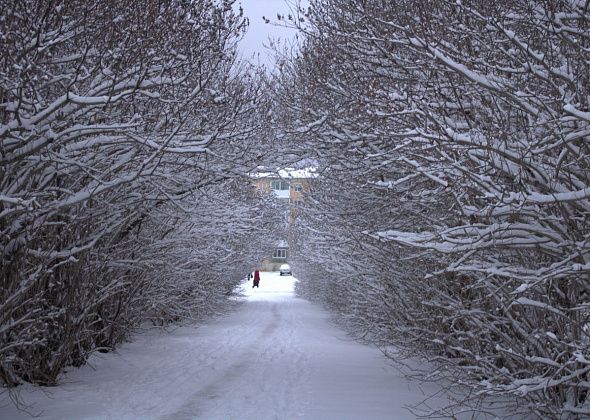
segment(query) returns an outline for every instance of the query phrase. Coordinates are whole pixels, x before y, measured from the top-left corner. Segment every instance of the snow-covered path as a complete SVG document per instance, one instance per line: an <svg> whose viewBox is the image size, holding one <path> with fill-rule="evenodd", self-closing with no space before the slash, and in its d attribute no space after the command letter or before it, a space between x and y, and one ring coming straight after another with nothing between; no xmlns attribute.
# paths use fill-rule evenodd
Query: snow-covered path
<svg viewBox="0 0 590 420"><path fill-rule="evenodd" d="M319 307L293 295L293 277L281 277L276 273L263 273L260 289L243 288L247 299L236 311L202 326L180 328L171 333L151 332L137 336L134 342L123 345L117 353L93 356L90 366L70 370L62 385L50 390L50 395L27 387L21 395L27 402L36 404L30 411L44 419L92 418L97 419L321 419L410 419L415 418L403 405L419 402L423 397L416 385L403 378L387 361L377 349L354 342L329 322L329 315ZM17 411L3 400L0 409L0 419L30 418L27 414Z"/></svg>

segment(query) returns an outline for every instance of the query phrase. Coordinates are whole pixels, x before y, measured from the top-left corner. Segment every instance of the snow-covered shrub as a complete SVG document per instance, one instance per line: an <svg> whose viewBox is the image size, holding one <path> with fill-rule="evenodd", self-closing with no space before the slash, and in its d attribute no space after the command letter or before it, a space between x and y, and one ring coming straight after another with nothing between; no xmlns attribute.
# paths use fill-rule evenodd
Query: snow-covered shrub
<svg viewBox="0 0 590 420"><path fill-rule="evenodd" d="M368 335L394 343L406 354L417 354L440 361L440 376L465 382L479 395L519 397L524 410L546 417L590 415L587 375L590 370L590 342L587 329L590 268L590 165L588 141L590 122L589 44L588 31L590 12L584 2L564 1L543 2L531 1L460 2L441 0L410 2L328 0L312 2L304 47L279 77L284 86L276 92L284 110L285 136L299 153L312 153L326 177L325 186L314 189L300 228L294 271L304 273L302 288L320 293L317 297L366 326ZM322 223L312 224L321 212L327 215Z"/></svg>
<svg viewBox="0 0 590 420"><path fill-rule="evenodd" d="M260 95L256 73L235 65L235 43L246 21L234 12L230 1L62 1L2 0L0 4L0 220L0 383L11 387L24 381L53 385L66 364L81 365L92 351L110 349L130 334L133 327L148 319L159 324L203 315L243 277L247 266L242 252L252 250L245 237L258 234L260 244L270 243L263 228L268 222L251 216L260 213L255 196L236 192L234 184L249 185L246 173L257 164L256 142L260 125L256 110ZM235 270L225 270L228 260L236 261ZM242 231L230 233L226 228L238 225Z"/></svg>

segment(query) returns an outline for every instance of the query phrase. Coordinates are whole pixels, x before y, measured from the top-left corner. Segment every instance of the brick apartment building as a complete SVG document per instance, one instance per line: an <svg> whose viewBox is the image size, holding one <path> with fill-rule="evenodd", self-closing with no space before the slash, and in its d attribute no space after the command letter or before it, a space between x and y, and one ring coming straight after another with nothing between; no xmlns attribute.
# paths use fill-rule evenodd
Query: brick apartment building
<svg viewBox="0 0 590 420"><path fill-rule="evenodd" d="M309 190L311 180L317 176L314 168L306 168L304 169L283 169L276 171L269 171L266 169L261 169L256 172L251 174L255 188L261 192L272 193L284 204L285 217L288 223L292 222L296 216L298 209L303 203L305 192ZM289 254L289 246L287 238L277 238L277 244L272 256L264 260L261 265L261 269L265 271L277 271L280 265L288 262Z"/></svg>

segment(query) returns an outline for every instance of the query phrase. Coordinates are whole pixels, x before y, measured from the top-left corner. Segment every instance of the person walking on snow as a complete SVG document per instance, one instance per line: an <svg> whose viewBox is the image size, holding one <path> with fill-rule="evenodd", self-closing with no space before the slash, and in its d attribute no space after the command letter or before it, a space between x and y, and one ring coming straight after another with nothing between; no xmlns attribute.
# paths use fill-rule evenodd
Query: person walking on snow
<svg viewBox="0 0 590 420"><path fill-rule="evenodd" d="M257 269L254 273L253 286L252 285L253 289L255 287L259 288L260 276L260 274L258 270Z"/></svg>

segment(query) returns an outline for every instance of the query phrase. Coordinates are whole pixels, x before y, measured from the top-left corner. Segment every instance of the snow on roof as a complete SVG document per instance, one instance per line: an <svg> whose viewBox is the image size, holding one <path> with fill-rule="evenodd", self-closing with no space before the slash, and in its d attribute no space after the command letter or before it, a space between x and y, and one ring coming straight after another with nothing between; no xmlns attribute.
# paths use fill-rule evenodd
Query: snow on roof
<svg viewBox="0 0 590 420"><path fill-rule="evenodd" d="M249 173L249 176L253 178L278 178L278 176L276 173L272 172L253 172Z"/></svg>
<svg viewBox="0 0 590 420"><path fill-rule="evenodd" d="M282 178L294 178L292 179L301 178L313 178L317 177L316 168L309 167L311 168L295 169L288 169L290 168L279 170L279 176Z"/></svg>
<svg viewBox="0 0 590 420"><path fill-rule="evenodd" d="M263 170L249 173L252 178L271 178L294 179L301 179L316 178L318 175L315 167L307 167L309 168L295 169L291 168L279 169L277 171L273 171Z"/></svg>

